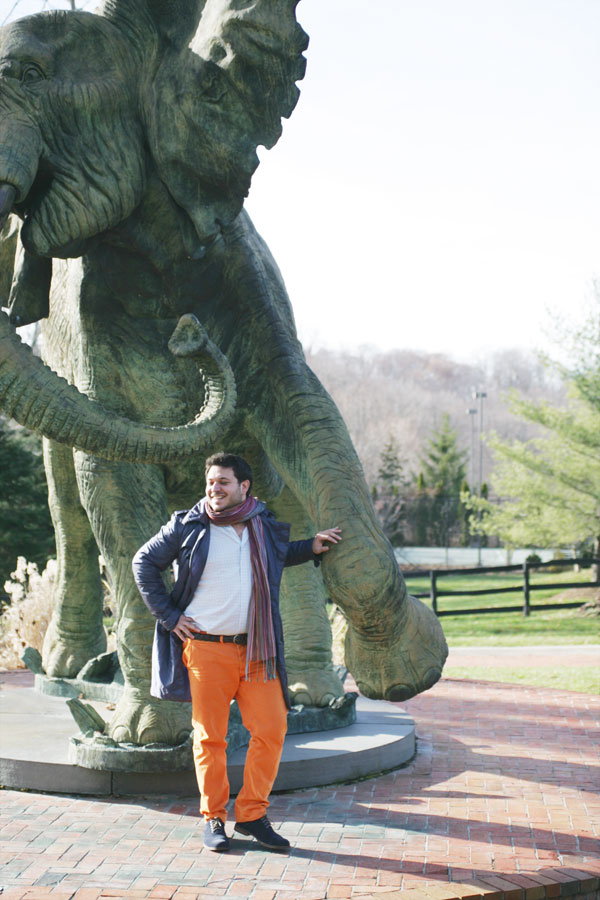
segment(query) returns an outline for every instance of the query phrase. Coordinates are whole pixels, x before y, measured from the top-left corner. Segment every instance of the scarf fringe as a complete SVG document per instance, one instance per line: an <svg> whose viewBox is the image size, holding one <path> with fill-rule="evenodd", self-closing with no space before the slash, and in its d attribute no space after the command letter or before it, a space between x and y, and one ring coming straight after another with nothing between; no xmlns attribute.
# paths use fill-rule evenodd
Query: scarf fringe
<svg viewBox="0 0 600 900"><path fill-rule="evenodd" d="M249 682L257 682L261 680L265 683L270 680L275 680L277 677L276 658L270 658L266 660L259 660L260 666L254 677L251 676L249 670L249 665L250 661L247 654L245 673L245 680Z"/></svg>

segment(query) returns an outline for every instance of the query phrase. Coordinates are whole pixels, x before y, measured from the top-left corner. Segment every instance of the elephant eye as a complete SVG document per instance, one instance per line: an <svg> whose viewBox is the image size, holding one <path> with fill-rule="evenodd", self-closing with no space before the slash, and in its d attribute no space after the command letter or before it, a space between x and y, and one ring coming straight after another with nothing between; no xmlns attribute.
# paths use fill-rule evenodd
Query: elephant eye
<svg viewBox="0 0 600 900"><path fill-rule="evenodd" d="M31 64L26 64L23 69L21 79L23 83L32 83L44 79L44 74L38 66Z"/></svg>

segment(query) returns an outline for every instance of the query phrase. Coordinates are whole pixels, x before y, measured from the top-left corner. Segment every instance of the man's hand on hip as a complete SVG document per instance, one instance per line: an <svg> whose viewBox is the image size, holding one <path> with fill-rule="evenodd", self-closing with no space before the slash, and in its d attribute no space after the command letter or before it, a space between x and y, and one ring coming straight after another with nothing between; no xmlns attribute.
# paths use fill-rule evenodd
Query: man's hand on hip
<svg viewBox="0 0 600 900"><path fill-rule="evenodd" d="M194 634L202 631L199 625L191 618L182 613L172 632L176 635L183 641L189 638L193 638Z"/></svg>
<svg viewBox="0 0 600 900"><path fill-rule="evenodd" d="M330 550L330 544L338 544L341 540L341 528L337 527L333 527L322 531L316 534L313 540L312 546L312 550L315 555L319 555Z"/></svg>

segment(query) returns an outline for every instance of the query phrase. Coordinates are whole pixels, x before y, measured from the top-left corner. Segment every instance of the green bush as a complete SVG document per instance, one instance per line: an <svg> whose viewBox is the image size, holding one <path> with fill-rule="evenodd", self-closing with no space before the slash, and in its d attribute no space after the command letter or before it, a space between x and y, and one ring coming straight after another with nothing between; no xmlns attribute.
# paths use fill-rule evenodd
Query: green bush
<svg viewBox="0 0 600 900"><path fill-rule="evenodd" d="M531 565L538 565L542 563L542 560L538 553L533 552L529 554L526 558L526 562Z"/></svg>

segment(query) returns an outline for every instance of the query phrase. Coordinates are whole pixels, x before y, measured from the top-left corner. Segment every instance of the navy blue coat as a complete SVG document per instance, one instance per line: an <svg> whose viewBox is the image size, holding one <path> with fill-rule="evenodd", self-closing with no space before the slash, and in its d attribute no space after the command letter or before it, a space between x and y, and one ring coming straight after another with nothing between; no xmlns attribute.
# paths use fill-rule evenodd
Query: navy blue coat
<svg viewBox="0 0 600 900"><path fill-rule="evenodd" d="M191 601L207 561L210 538L209 518L204 511L204 498L191 509L175 512L169 522L136 553L132 564L134 576L143 600L156 620L152 654L152 672L151 695L163 699L179 701L191 701L188 673L182 658L182 641L171 631ZM284 656L283 628L279 608L279 589L284 567L313 560L319 562L312 552L312 539L294 542L289 541L290 524L278 522L262 503L263 509L260 513L264 531L268 566L268 577L277 654L277 668L287 706L290 706ZM161 573L173 564L175 582L171 592L167 591Z"/></svg>

